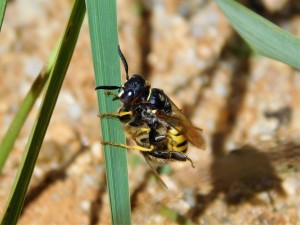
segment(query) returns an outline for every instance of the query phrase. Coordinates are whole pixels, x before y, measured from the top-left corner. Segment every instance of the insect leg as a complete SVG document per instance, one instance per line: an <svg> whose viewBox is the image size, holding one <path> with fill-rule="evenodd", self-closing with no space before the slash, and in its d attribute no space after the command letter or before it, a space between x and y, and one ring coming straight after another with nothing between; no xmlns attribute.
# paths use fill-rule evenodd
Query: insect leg
<svg viewBox="0 0 300 225"><path fill-rule="evenodd" d="M123 148L136 150L144 152L151 152L154 148L155 147L151 145L149 148L147 148L140 146L136 145L132 146L119 143L107 142L100 142L104 145L111 145L119 147L123 147Z"/></svg>
<svg viewBox="0 0 300 225"><path fill-rule="evenodd" d="M98 117L102 118L105 117L114 117L119 118L125 116L134 114L131 112L133 111L123 111L118 113L111 112L113 113L108 113L98 114Z"/></svg>
<svg viewBox="0 0 300 225"><path fill-rule="evenodd" d="M151 129L150 131L150 128L142 127L140 131L138 132L136 136L143 135L141 134L146 134L150 133Z"/></svg>
<svg viewBox="0 0 300 225"><path fill-rule="evenodd" d="M157 158L166 159L171 159L177 161L187 161L187 160L191 162L192 167L195 168L195 167L192 160L185 154L181 152L173 151L155 151L151 152L146 153L150 155L151 155Z"/></svg>
<svg viewBox="0 0 300 225"><path fill-rule="evenodd" d="M160 135L155 129L151 129L149 135L149 140L151 144L152 144L165 140L167 136L165 135Z"/></svg>
<svg viewBox="0 0 300 225"><path fill-rule="evenodd" d="M157 129L146 127L142 127L139 132L135 135L135 139L136 138L145 134L149 134L149 136L141 139L141 142L144 143L150 143L151 145L155 145L155 143L160 142L166 139L167 135L161 135L155 130Z"/></svg>

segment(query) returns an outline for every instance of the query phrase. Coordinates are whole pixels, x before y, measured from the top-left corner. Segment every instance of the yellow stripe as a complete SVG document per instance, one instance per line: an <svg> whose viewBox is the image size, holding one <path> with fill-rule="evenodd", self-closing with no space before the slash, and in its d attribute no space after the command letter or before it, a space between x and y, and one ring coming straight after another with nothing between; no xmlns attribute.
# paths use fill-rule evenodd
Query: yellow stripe
<svg viewBox="0 0 300 225"><path fill-rule="evenodd" d="M172 138L173 142L177 143L181 143L185 141L186 139L183 135L179 135L177 136L172 136Z"/></svg>
<svg viewBox="0 0 300 225"><path fill-rule="evenodd" d="M171 151L175 151L182 152L187 150L188 146L188 144L186 144L180 147L174 146L170 143L168 145L168 150Z"/></svg>
<svg viewBox="0 0 300 225"><path fill-rule="evenodd" d="M173 150L176 151L177 151L181 152L187 150L187 145L183 145L185 146L177 147L173 147Z"/></svg>
<svg viewBox="0 0 300 225"><path fill-rule="evenodd" d="M168 130L169 135L168 144L168 150L173 151L180 151L178 152L186 151L188 146L188 143L186 137L181 134L180 132L175 129L170 129L172 130ZM183 146L180 146L181 145Z"/></svg>
<svg viewBox="0 0 300 225"><path fill-rule="evenodd" d="M175 129L171 129L170 128L169 133L171 133L171 135L175 135L176 136L180 134L179 131L178 131Z"/></svg>

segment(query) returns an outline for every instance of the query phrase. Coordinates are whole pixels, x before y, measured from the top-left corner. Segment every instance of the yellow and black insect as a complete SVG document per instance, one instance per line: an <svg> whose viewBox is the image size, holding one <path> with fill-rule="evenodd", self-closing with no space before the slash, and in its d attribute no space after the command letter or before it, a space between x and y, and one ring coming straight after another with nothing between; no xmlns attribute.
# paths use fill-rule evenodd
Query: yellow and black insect
<svg viewBox="0 0 300 225"><path fill-rule="evenodd" d="M170 161L190 161L194 168L192 160L185 154L188 148L188 142L201 149L205 149L205 142L201 129L194 127L190 121L186 118L178 108L161 89L151 88L151 84L140 75L136 74L129 77L128 72L128 65L124 56L118 46L118 52L125 68L127 81L122 86L97 86L96 90L100 89L105 90L118 90L118 95L108 91L105 94L110 94L118 98L123 104L118 113L111 113L99 114L99 117L105 117L107 116L119 118L124 125L125 130L128 136L135 141L136 145L132 146L109 142L103 142L103 144L107 144L119 146L126 148L135 149L141 151L144 156L147 160L155 161L161 163L166 163Z"/></svg>

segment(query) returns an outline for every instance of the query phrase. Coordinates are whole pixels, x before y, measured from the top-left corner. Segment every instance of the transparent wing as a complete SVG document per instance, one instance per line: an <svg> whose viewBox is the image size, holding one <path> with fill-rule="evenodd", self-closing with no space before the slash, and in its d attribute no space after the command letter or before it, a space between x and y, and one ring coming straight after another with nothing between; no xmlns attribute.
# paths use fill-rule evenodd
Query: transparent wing
<svg viewBox="0 0 300 225"><path fill-rule="evenodd" d="M186 118L186 117L176 105L169 99L170 102L172 106L172 113L171 115L161 114L157 113L158 118L159 118L174 128L179 130L181 129L182 134L195 146L198 148L205 150L206 146L204 138L202 131L202 129L193 126L193 125L190 120Z"/></svg>
<svg viewBox="0 0 300 225"><path fill-rule="evenodd" d="M167 189L168 189L167 185L165 183L157 172L151 164L149 160L150 159L148 159L146 154L143 154L144 157L147 163L150 167L152 172L161 184Z"/></svg>

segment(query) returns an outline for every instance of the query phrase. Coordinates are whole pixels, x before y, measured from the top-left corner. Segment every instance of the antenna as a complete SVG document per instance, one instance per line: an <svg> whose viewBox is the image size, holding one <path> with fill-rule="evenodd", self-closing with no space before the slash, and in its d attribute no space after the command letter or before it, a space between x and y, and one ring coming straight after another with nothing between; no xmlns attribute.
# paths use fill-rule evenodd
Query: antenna
<svg viewBox="0 0 300 225"><path fill-rule="evenodd" d="M121 50L119 44L118 47L118 52L123 64L126 74L126 79L129 80L128 69L128 65L126 60Z"/></svg>

